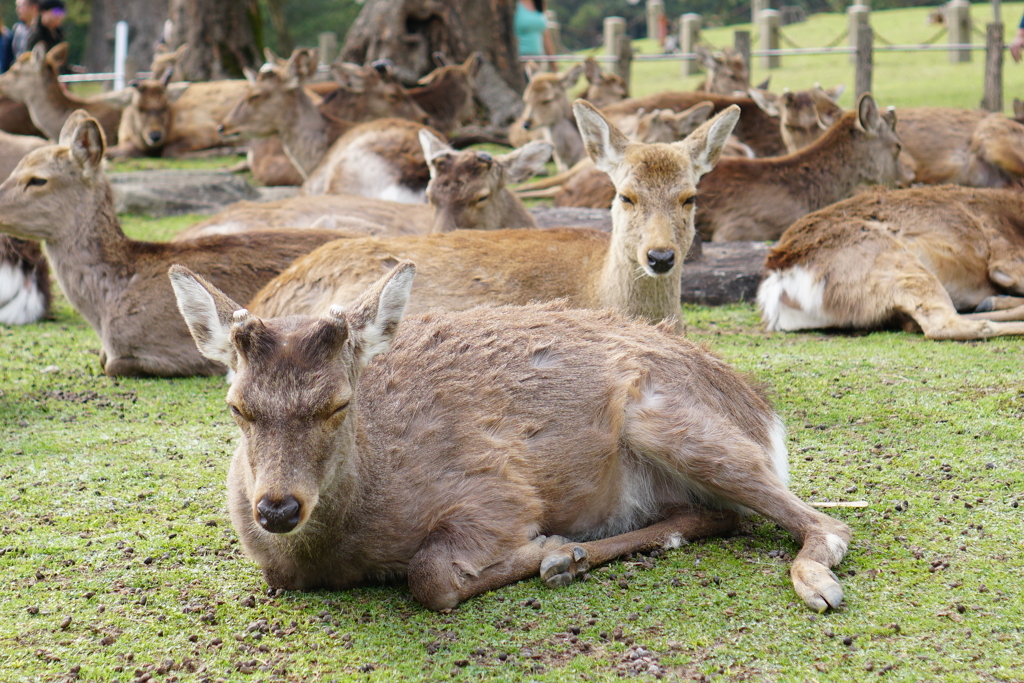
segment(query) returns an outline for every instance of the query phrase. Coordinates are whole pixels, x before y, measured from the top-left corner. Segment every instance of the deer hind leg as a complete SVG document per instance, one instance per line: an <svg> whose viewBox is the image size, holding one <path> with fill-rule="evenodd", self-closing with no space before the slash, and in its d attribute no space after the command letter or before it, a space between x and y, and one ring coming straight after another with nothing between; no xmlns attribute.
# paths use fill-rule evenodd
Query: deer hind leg
<svg viewBox="0 0 1024 683"><path fill-rule="evenodd" d="M630 447L674 476L680 497L700 500L726 508L749 508L776 522L789 531L801 545L790 572L795 591L808 606L819 612L842 604L843 590L830 568L840 563L848 548L851 532L847 525L813 509L791 493L783 482L786 466L781 424L775 424L771 446L761 446L710 409L685 402L685 397L664 398L656 409L646 408L627 424L626 433Z"/></svg>

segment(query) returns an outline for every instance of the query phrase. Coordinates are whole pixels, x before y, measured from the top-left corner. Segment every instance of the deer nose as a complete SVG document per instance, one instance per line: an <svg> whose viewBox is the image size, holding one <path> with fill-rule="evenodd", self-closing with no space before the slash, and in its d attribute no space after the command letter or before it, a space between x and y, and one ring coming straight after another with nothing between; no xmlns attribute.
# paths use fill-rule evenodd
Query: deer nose
<svg viewBox="0 0 1024 683"><path fill-rule="evenodd" d="M151 142L156 143L161 140L163 136L162 132L158 131L150 131L149 136Z"/></svg>
<svg viewBox="0 0 1024 683"><path fill-rule="evenodd" d="M675 260L675 254L674 250L648 250L647 257L648 264L653 271L658 274L662 274L668 272L674 266Z"/></svg>
<svg viewBox="0 0 1024 683"><path fill-rule="evenodd" d="M223 135L225 131L225 128L223 124L219 124L221 125L218 125L217 130L219 134Z"/></svg>
<svg viewBox="0 0 1024 683"><path fill-rule="evenodd" d="M523 121L522 126L524 130L530 130L532 123L530 119L527 119Z"/></svg>
<svg viewBox="0 0 1024 683"><path fill-rule="evenodd" d="M274 500L268 495L264 495L257 505L258 519L259 524L267 531L273 533L287 533L295 529L299 522L301 506L298 500L293 496L289 495L279 500Z"/></svg>

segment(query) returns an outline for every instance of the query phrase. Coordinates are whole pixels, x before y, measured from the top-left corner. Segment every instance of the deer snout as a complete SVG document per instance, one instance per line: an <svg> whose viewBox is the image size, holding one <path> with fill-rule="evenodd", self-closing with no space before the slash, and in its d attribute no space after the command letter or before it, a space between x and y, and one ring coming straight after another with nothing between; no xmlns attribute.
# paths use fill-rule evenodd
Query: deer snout
<svg viewBox="0 0 1024 683"><path fill-rule="evenodd" d="M301 504L294 496L288 495L278 500L267 494L262 497L257 505L257 521L267 532L281 534L293 531L299 524L301 516Z"/></svg>
<svg viewBox="0 0 1024 683"><path fill-rule="evenodd" d="M652 249L647 252L647 265L657 274L664 274L671 270L675 262L675 250L666 250Z"/></svg>
<svg viewBox="0 0 1024 683"><path fill-rule="evenodd" d="M531 119L528 118L523 120L522 125L523 129L526 130L530 130L532 123Z"/></svg>
<svg viewBox="0 0 1024 683"><path fill-rule="evenodd" d="M149 132L148 137L152 145L160 142L163 137L163 132L156 130Z"/></svg>

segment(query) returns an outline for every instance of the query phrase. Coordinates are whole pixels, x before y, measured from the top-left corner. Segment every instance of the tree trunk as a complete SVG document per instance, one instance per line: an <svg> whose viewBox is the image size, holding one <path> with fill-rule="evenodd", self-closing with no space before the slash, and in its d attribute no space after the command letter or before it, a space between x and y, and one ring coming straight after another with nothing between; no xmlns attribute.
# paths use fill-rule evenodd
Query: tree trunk
<svg viewBox="0 0 1024 683"><path fill-rule="evenodd" d="M262 63L259 9L256 0L228 1L219 0L170 0L170 18L173 23L171 48L186 43L190 46L180 65L185 79L200 81L243 77L242 67L257 69Z"/></svg>
<svg viewBox="0 0 1024 683"><path fill-rule="evenodd" d="M522 106L520 95L526 84L512 29L516 0L368 0L348 34L341 55L342 60L362 64L386 58L393 63L398 79L410 86L435 67L431 55L441 51L454 62L461 62L477 50L485 56L484 65L477 78L477 96L491 111L491 122L498 125L515 118Z"/></svg>
<svg viewBox="0 0 1024 683"><path fill-rule="evenodd" d="M129 78L137 71L148 71L154 55L154 47L160 37L167 14L169 0L91 0L91 18L84 62L91 72L113 72L115 26L118 21L127 21L129 26L129 42L126 65L126 71Z"/></svg>

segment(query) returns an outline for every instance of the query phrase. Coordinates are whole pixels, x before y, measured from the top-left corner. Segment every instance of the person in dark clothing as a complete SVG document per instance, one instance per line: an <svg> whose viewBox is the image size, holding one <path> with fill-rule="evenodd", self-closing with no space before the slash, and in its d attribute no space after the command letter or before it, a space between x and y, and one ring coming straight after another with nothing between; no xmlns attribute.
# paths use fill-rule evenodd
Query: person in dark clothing
<svg viewBox="0 0 1024 683"><path fill-rule="evenodd" d="M39 14L28 40L27 50L31 50L37 43L43 43L48 51L59 43L64 41L64 35L61 26L66 14L66 10L63 0L42 0L39 4Z"/></svg>
<svg viewBox="0 0 1024 683"><path fill-rule="evenodd" d="M12 29L11 45L12 61L21 54L27 51L28 39L39 15L39 0L16 0L15 7L19 21L15 23Z"/></svg>

